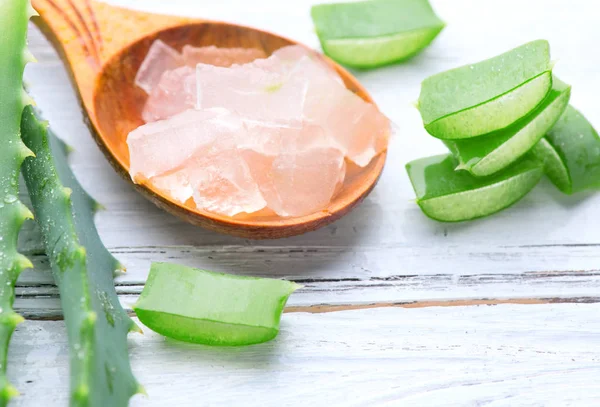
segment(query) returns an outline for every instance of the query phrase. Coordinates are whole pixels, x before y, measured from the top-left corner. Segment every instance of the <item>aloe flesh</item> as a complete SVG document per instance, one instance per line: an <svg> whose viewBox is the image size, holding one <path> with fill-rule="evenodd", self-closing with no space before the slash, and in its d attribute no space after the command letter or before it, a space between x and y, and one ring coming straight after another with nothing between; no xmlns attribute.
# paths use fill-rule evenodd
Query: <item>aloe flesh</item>
<svg viewBox="0 0 600 407"><path fill-rule="evenodd" d="M557 188L566 194L572 194L587 189L600 187L600 137L588 120L575 108L569 105L556 124L536 146L532 151L534 155L544 162L546 174L551 181L555 184Z"/></svg>
<svg viewBox="0 0 600 407"><path fill-rule="evenodd" d="M490 59L437 74L425 79L422 83L418 105L426 130L435 137L443 139L457 139L475 137L505 128L532 111L545 97L552 87L552 81L549 44L544 40L538 40L526 44Z"/></svg>
<svg viewBox="0 0 600 407"><path fill-rule="evenodd" d="M264 342L272 339L277 335L282 311L288 298L299 286L291 281L238 276L206 271L169 263L153 263L146 284L134 310L142 323L159 334L183 341L211 345L227 346L248 345Z"/></svg>
<svg viewBox="0 0 600 407"><path fill-rule="evenodd" d="M29 0L0 0L0 26L3 32L0 36L0 122L2 128L0 132L0 313L0 407L6 406L11 398L19 393L8 381L6 374L9 341L16 326L24 319L12 309L15 295L14 286L21 271L32 266L29 260L17 252L17 240L19 231L24 221L32 217L31 212L18 200L19 178L20 167L25 158L32 154L23 143L20 136L20 123L23 110L29 99L24 91L22 78L25 65L32 59L27 48L26 43L28 21L33 12Z"/></svg>
<svg viewBox="0 0 600 407"><path fill-rule="evenodd" d="M22 169L43 241L59 291L66 324L70 350L71 406L100 407L106 406L123 407L128 405L129 398L141 389L133 376L130 366L126 338L129 331L137 329L118 301L113 281L114 272L122 267L103 245L97 233L94 223L94 214L99 205L81 188L68 166L66 146L48 132L47 123L39 121L32 107L28 106L23 113L22 124L22 136L25 143L36 155L26 160Z"/></svg>
<svg viewBox="0 0 600 407"><path fill-rule="evenodd" d="M466 171L454 171L458 161L451 155L439 155L413 161L407 164L406 168L417 197L417 203L428 217L437 220L447 222L455 222L469 220L493 214L512 205L529 192L539 181L543 174L543 165L538 160L527 157L503 171L492 176L483 178L475 177Z"/></svg>
<svg viewBox="0 0 600 407"><path fill-rule="evenodd" d="M445 143L450 150L459 160L459 169L464 169L476 176L488 176L505 168L527 153L552 127L557 121L567 106L570 97L571 87L554 77L552 90L540 105L532 112L522 119L505 129L486 135L474 138L458 140L444 140Z"/></svg>
<svg viewBox="0 0 600 407"><path fill-rule="evenodd" d="M311 13L324 52L333 59L343 64L360 68L370 68L404 60L417 54L433 41L445 26L444 22L435 14L428 0L372 0L359 2L323 4L312 6Z"/></svg>

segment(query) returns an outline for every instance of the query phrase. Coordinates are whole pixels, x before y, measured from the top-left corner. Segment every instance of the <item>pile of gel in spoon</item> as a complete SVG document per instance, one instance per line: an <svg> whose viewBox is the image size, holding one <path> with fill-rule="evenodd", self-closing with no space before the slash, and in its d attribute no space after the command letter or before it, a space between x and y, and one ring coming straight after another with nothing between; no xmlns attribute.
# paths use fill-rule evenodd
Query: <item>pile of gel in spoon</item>
<svg viewBox="0 0 600 407"><path fill-rule="evenodd" d="M374 157L386 149L390 132L390 121L372 104L368 103L346 88L335 70L319 57L298 45L281 48L268 57L261 50L251 49L184 46L180 53L157 39L150 49L137 74L136 84L149 95L141 115L146 123L130 133L127 140L130 154L130 174L134 182L148 184L182 204L191 203L200 209L228 216L242 215L292 217L308 215L324 209L342 188L348 167L359 169L368 165Z"/></svg>

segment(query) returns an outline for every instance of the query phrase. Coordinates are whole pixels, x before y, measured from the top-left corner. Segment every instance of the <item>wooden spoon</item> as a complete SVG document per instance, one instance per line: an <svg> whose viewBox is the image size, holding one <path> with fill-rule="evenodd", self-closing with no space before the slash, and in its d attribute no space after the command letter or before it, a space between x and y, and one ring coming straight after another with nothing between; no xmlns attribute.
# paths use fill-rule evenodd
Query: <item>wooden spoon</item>
<svg viewBox="0 0 600 407"><path fill-rule="evenodd" d="M56 47L69 69L89 126L96 142L117 172L131 182L129 174L129 156L126 139L129 132L142 124L141 112L147 96L143 91L134 85L134 77L150 46L157 37L179 51L184 45L228 47L249 47L263 49L267 55L281 47L298 43L264 31L233 24L150 14L116 7L91 0L32 0L33 5L41 15L33 20ZM133 185L139 192L161 208L191 223L219 232L250 238L278 238L296 235L322 227L342 217L360 202L374 187L382 171L386 156L384 152L374 159L367 168L355 172L344 185L342 190L325 210L306 216L287 219L274 217L256 218L223 216L178 203L149 185ZM373 102L366 91L351 74L338 65L315 52L319 58L323 58L337 70L347 87L368 102Z"/></svg>

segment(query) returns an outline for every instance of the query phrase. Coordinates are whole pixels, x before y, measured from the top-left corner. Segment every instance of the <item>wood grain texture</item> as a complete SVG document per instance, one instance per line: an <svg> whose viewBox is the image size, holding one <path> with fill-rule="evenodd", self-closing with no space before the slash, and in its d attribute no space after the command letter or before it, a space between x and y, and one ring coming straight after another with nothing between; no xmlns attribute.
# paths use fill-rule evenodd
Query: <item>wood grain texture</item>
<svg viewBox="0 0 600 407"><path fill-rule="evenodd" d="M132 366L136 375L148 390L149 398L135 396L132 407L176 405L184 407L241 405L248 406L442 406L596 406L600 396L597 380L600 373L600 304L561 304L557 305L519 305L410 309L388 309L349 311L325 314L287 314L283 317L280 335L270 343L243 348L212 348L167 340L145 329L144 335L131 336L130 343ZM67 346L63 322L27 321L18 327L10 352L11 356L9 374L23 394L13 402L15 407L36 405L40 399L48 406L66 405Z"/></svg>

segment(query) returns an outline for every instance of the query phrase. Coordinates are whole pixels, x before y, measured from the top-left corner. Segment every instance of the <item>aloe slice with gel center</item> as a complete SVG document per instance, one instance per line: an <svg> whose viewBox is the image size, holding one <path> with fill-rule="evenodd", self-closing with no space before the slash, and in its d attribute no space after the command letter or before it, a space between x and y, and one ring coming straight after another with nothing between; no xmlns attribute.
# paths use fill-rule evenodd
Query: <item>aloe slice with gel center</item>
<svg viewBox="0 0 600 407"><path fill-rule="evenodd" d="M534 148L532 152L536 157L544 162L546 174L559 190L567 194L572 194L590 188L600 188L600 137L593 127L581 113L569 105L554 127L548 133Z"/></svg>
<svg viewBox="0 0 600 407"><path fill-rule="evenodd" d="M537 40L526 44L488 60L454 69L431 76L422 82L419 104L419 108L426 130L435 137L443 139L458 139L475 137L505 128L529 113L544 99L551 88L552 81L549 43L544 40Z"/></svg>
<svg viewBox="0 0 600 407"><path fill-rule="evenodd" d="M446 222L455 222L469 220L489 215L499 211L515 203L530 191L539 181L543 174L543 166L538 160L526 158L503 171L490 177L481 178L475 177L466 171L454 171L458 161L451 155L439 155L415 160L405 166L416 194L418 204L426 215L433 219Z"/></svg>
<svg viewBox="0 0 600 407"><path fill-rule="evenodd" d="M457 140L445 140L444 142L450 150L459 160L458 169L464 169L476 176L488 176L501 170L514 162L528 152L553 126L567 107L571 91L571 87L554 77L552 90L540 105L532 112L522 119L505 129L486 135L474 138Z"/></svg>
<svg viewBox="0 0 600 407"><path fill-rule="evenodd" d="M201 270L174 264L162 263L153 263L144 289L133 309L142 323L159 334L183 341L210 345L229 346L256 344L273 339L278 333L281 314L288 298L300 286L292 282L282 280L237 276Z"/></svg>
<svg viewBox="0 0 600 407"><path fill-rule="evenodd" d="M444 22L437 17L427 0L371 0L358 2L313 5L311 13L322 47L326 55L343 64L360 68L371 68L407 59L415 55L431 43L444 27Z"/></svg>

